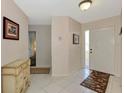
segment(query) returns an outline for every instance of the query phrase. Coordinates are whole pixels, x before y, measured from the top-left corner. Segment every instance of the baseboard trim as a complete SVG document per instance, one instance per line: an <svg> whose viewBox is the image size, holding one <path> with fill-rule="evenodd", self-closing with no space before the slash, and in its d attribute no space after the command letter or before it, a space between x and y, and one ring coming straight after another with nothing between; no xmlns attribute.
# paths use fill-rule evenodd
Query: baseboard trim
<svg viewBox="0 0 124 93"><path fill-rule="evenodd" d="M30 73L33 74L49 74L50 70L50 68L48 67L31 67L30 69Z"/></svg>

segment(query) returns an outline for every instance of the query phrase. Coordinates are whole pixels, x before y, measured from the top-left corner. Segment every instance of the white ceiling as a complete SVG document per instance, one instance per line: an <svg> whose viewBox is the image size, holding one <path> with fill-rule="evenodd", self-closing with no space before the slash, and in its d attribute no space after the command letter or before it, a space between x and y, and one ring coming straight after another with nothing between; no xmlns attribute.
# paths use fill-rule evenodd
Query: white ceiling
<svg viewBox="0 0 124 93"><path fill-rule="evenodd" d="M97 20L109 17L114 16L121 14L121 0L92 0L93 2L91 7L86 11L81 11L78 6L78 5L81 0L15 0L16 4L22 9L29 18L29 23L32 24L51 24L51 20L52 16L69 16L74 19L81 23L83 23Z"/></svg>

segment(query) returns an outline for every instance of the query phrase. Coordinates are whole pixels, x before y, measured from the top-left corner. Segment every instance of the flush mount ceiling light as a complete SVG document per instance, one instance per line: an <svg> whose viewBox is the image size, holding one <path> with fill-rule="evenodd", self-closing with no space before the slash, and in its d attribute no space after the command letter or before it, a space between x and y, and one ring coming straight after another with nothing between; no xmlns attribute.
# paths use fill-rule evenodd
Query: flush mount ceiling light
<svg viewBox="0 0 124 93"><path fill-rule="evenodd" d="M85 1L81 1L79 4L79 6L82 11L86 10L91 6L92 2L91 0L83 0Z"/></svg>

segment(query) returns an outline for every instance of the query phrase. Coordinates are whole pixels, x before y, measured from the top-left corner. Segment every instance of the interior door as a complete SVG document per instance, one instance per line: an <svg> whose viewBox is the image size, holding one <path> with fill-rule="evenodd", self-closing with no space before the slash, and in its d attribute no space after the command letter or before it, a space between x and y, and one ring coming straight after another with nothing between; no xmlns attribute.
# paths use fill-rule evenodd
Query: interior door
<svg viewBox="0 0 124 93"><path fill-rule="evenodd" d="M107 28L103 28L90 31L90 52L89 61L90 59L89 65L90 69L94 69L95 70L104 72L112 74L114 74L114 27L109 27Z"/></svg>

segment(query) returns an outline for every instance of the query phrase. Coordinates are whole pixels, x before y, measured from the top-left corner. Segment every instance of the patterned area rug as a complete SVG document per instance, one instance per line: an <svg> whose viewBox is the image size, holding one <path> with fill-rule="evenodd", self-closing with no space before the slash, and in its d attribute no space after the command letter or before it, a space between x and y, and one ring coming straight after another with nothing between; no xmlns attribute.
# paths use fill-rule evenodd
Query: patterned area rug
<svg viewBox="0 0 124 93"><path fill-rule="evenodd" d="M97 92L98 93L105 93L109 79L110 74L105 73L93 70L89 76L81 83L81 85L90 89Z"/></svg>

